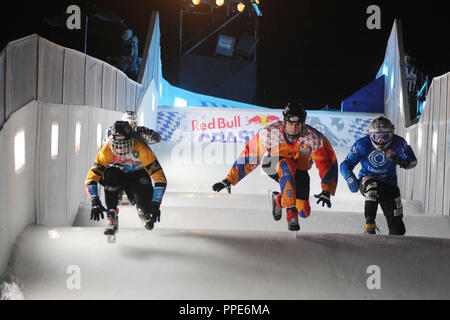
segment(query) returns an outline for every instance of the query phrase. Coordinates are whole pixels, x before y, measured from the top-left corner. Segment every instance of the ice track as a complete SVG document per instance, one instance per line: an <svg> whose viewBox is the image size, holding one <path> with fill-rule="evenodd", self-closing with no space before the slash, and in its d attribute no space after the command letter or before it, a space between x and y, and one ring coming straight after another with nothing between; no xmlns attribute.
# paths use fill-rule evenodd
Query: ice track
<svg viewBox="0 0 450 320"><path fill-rule="evenodd" d="M446 217L426 218L414 212L414 204L406 203L409 212L404 219L409 233L407 237L389 237L382 213L378 219L383 235L372 237L362 235L362 199L333 199L334 211L323 211L314 205L311 218L300 221L302 229L298 234L287 231L284 212L282 222L272 221L266 197L200 193L167 193L162 220L151 233L144 229L133 208L120 207L120 230L115 244L108 244L103 233L104 220L99 223L88 220L88 210L80 210L74 227L54 228L33 225L26 228L16 242L9 263L7 274L20 282L25 299L294 299L450 299L450 220ZM367 284L372 273L367 273L370 266L380 267L380 289L369 290ZM80 288L69 288L73 269L80 272Z"/></svg>

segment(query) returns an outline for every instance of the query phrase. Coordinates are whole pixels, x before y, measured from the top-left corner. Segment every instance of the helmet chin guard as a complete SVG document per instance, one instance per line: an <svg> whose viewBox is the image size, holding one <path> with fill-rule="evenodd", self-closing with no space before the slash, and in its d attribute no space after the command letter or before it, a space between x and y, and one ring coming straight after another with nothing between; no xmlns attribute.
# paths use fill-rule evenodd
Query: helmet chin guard
<svg viewBox="0 0 450 320"><path fill-rule="evenodd" d="M111 141L111 150L113 154L117 156L122 157L132 152L133 144L133 139L131 126L125 121L116 121L113 126L111 132L112 136Z"/></svg>

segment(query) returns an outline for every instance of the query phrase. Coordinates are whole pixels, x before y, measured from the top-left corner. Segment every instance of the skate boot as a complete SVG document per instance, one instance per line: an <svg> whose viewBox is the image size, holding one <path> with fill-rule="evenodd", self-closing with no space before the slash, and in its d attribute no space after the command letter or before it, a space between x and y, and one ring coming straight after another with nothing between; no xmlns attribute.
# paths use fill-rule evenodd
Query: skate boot
<svg viewBox="0 0 450 320"><path fill-rule="evenodd" d="M288 208L287 210L288 228L289 231L299 231L300 229L299 223L298 220L298 212L296 208L295 207L293 208Z"/></svg>
<svg viewBox="0 0 450 320"><path fill-rule="evenodd" d="M150 231L154 228L154 220L156 220L152 217L151 213L144 213L141 209L137 209L138 214L145 228L146 229Z"/></svg>
<svg viewBox="0 0 450 320"><path fill-rule="evenodd" d="M109 209L107 212L107 218L108 224L104 232L104 233L107 237L108 242L111 243L115 242L115 237L118 232L118 216L117 211L113 209Z"/></svg>
<svg viewBox="0 0 450 320"><path fill-rule="evenodd" d="M154 227L155 220L153 216L149 213L150 214L144 214L145 229L151 231Z"/></svg>
<svg viewBox="0 0 450 320"><path fill-rule="evenodd" d="M281 197L279 192L273 192L271 196L272 198L272 214L275 221L279 221L281 219L282 215L282 210L281 206L278 206L277 203L279 203L280 197Z"/></svg>
<svg viewBox="0 0 450 320"><path fill-rule="evenodd" d="M375 223L366 223L365 225L365 229L364 234L374 235L377 234L377 230L378 232L380 231L376 225Z"/></svg>

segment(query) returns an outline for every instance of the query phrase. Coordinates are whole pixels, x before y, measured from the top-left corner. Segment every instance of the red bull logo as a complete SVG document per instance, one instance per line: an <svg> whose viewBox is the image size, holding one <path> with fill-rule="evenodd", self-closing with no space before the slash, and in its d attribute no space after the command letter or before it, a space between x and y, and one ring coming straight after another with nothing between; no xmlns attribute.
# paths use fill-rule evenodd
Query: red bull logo
<svg viewBox="0 0 450 320"><path fill-rule="evenodd" d="M258 115L249 119L247 125L254 125L256 124L260 126L265 127L274 122L275 122L279 121L279 117L274 115Z"/></svg>
<svg viewBox="0 0 450 320"><path fill-rule="evenodd" d="M209 122L203 122L196 120L192 120L192 131L204 131L210 129L210 130L215 129L237 128L242 126L241 125L240 116L234 116L232 120L228 120L224 118L214 118Z"/></svg>

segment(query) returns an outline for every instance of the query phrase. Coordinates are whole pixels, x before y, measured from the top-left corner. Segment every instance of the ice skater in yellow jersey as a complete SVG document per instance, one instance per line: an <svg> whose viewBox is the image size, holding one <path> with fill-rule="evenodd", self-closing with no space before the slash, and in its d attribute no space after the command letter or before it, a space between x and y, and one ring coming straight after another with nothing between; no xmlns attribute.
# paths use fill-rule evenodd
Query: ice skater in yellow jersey
<svg viewBox="0 0 450 320"><path fill-rule="evenodd" d="M94 164L88 173L85 181L87 192L92 202L91 219L96 220L105 218L103 212L107 211L108 226L105 231L105 235L114 235L118 229L118 197L120 192L125 191L131 203L136 205L138 213L143 221L147 230L152 230L156 222L160 220L160 206L167 184L165 174L152 150L138 139L133 137L130 125L125 121L116 121L112 127L110 140L102 148L98 153ZM103 207L98 194L98 182L104 186L105 194L105 199L107 210ZM151 180L154 180L154 188Z"/></svg>
<svg viewBox="0 0 450 320"><path fill-rule="evenodd" d="M321 201L323 206L331 207L330 195L335 195L338 178L338 163L333 149L327 138L321 133L305 123L307 113L300 104L293 105L288 104L283 112L284 120L273 124L260 130L246 145L244 150L236 161L225 179L213 185L213 190L218 192L225 188L230 192L231 185L235 185L253 170L262 162L262 167L268 175L280 184L281 193L276 192L272 193L272 213L275 220L280 220L282 215L282 208L286 208L288 225L288 229L292 231L300 230L298 219L299 214L303 219L309 217L311 209L309 204L310 178L308 172L314 162L319 171L321 182L322 192L316 196L318 205Z"/></svg>

